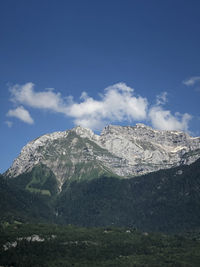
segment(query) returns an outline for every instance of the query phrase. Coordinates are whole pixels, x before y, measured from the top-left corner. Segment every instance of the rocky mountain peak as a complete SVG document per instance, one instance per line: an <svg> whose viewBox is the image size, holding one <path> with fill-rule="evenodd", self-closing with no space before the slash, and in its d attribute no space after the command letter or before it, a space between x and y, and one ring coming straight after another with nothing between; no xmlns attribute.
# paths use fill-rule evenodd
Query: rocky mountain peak
<svg viewBox="0 0 200 267"><path fill-rule="evenodd" d="M175 131L159 131L143 124L137 124L134 126L125 126L109 125L105 127L100 135L96 135L92 130L78 126L70 130L44 135L28 143L22 150L20 154L6 173L7 176L15 176L29 171L38 164L42 164L51 169L57 178L61 187L65 180L72 179L85 179L93 176L97 177L105 173L111 175L126 177L152 172L158 170L191 163L200 157L200 137L191 137L186 133Z"/></svg>
<svg viewBox="0 0 200 267"><path fill-rule="evenodd" d="M76 127L71 130L68 131L74 132L78 135L83 138L89 138L89 139L97 141L99 138L99 136L95 134L94 133L91 129L82 127L80 126L78 126Z"/></svg>

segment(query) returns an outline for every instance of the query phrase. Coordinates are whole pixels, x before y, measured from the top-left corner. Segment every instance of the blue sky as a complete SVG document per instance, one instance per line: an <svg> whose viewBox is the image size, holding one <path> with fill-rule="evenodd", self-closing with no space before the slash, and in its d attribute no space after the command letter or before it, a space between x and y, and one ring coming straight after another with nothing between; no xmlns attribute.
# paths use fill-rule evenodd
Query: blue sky
<svg viewBox="0 0 200 267"><path fill-rule="evenodd" d="M89 127L98 132L107 124L132 125L139 122L144 123L158 129L179 130L186 131L195 136L200 135L200 110L199 106L200 96L200 1L196 0L136 0L111 0L107 1L85 0L68 1L62 0L28 0L24 1L2 0L0 4L0 129L1 162L0 172L4 172L10 165L25 144L38 136L55 131L62 131L78 125Z"/></svg>

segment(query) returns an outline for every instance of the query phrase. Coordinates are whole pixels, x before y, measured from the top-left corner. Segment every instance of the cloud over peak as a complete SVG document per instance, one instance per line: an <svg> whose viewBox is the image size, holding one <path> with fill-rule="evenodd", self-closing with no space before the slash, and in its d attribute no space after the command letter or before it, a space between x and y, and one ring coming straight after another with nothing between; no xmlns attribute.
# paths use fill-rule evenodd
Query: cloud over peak
<svg viewBox="0 0 200 267"><path fill-rule="evenodd" d="M83 92L80 98L80 102L74 102L73 98L69 96L63 99L60 93L56 93L52 90L37 92L35 91L33 83L27 83L21 86L16 85L10 88L11 96L11 100L16 103L25 105L29 107L40 109L46 109L53 112L62 113L66 116L72 118L75 124L95 129L102 128L102 125L106 123L137 120L142 120L146 118L147 107L148 103L146 99L140 96L136 96L132 93L135 91L124 83L118 83L108 87L104 90L104 94L98 100L88 96L86 92Z"/></svg>
<svg viewBox="0 0 200 267"><path fill-rule="evenodd" d="M170 110L165 110L160 106L155 106L151 108L149 112L149 117L151 121L153 127L160 130L179 130L188 131L188 124L192 116L187 113L183 114L178 113L178 112L173 115Z"/></svg>
<svg viewBox="0 0 200 267"><path fill-rule="evenodd" d="M144 120L146 117L148 101L144 98L133 94L133 89L129 87L124 83L119 83L112 86L107 87L104 91L104 93L98 101L90 97L85 94L82 102L78 103L72 103L69 107L69 114L74 120L75 124L79 124L83 126L90 126L90 128L101 128L102 124L114 122L130 121L139 120Z"/></svg>
<svg viewBox="0 0 200 267"><path fill-rule="evenodd" d="M32 83L27 83L23 85L16 85L10 88L12 102L21 106L9 111L6 115L16 117L31 125L33 121L28 111L21 105L38 109L43 109L57 113L61 113L65 116L72 119L75 125L80 125L95 130L99 130L107 124L114 123L120 123L125 122L129 123L150 121L153 127L163 130L188 130L188 123L192 116L187 113L183 114L178 113L178 112L173 115L170 110L166 110L162 107L167 103L167 92L164 92L157 96L155 105L150 105L146 98L135 94L135 90L124 83L120 82L110 86L104 89L104 91L96 100L92 97L88 96L87 92L81 92L80 101L74 101L72 96L63 97L60 93L56 93L53 89L47 89L39 92L35 91L34 84Z"/></svg>
<svg viewBox="0 0 200 267"><path fill-rule="evenodd" d="M168 102L167 96L167 92L162 92L161 94L156 96L156 105L152 106L149 110L149 118L153 127L160 130L179 130L188 131L188 124L192 117L192 116L187 113L181 114L177 112L173 115L170 110L167 110L162 107Z"/></svg>

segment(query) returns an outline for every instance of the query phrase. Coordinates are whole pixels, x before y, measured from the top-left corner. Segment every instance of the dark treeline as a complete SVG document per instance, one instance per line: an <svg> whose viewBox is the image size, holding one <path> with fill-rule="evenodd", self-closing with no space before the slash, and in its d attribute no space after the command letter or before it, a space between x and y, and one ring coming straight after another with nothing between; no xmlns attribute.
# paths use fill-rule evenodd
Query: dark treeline
<svg viewBox="0 0 200 267"><path fill-rule="evenodd" d="M67 224L71 224L79 226L92 227L110 226L129 227L140 229L144 231L174 232L181 232L199 228L200 218L200 160L188 166L183 166L166 170L163 170L146 175L129 179L123 179L108 177L102 177L97 179L69 182L64 185L61 194L57 190L57 183L53 174L44 166L35 167L32 172L24 174L12 179L8 179L0 178L0 204L1 222L12 222L16 220L22 222L38 222Z"/></svg>
<svg viewBox="0 0 200 267"><path fill-rule="evenodd" d="M0 230L0 266L6 266L29 267L46 267L75 266L79 267L84 266L90 267L117 266L151 267L155 266L166 267L183 267L187 266L195 267L199 266L200 258L200 242L197 235L192 237L174 236L153 233L141 232L133 228L118 228L114 227L96 228L80 228L69 225L69 226L48 225L40 224L22 224L17 223L10 225L2 224Z"/></svg>

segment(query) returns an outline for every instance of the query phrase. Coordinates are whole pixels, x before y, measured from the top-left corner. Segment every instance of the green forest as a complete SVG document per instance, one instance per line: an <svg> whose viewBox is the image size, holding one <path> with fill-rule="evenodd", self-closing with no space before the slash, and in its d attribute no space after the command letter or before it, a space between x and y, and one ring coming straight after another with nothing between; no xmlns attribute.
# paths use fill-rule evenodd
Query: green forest
<svg viewBox="0 0 200 267"><path fill-rule="evenodd" d="M142 176L125 179L104 176L92 179L79 181L69 181L64 184L62 192L58 192L56 179L54 175L47 167L40 165L33 168L31 172L19 176L12 179L0 175L0 266L10 267L77 266L93 267L100 266L148 267L161 266L192 267L199 266L200 258L200 170L199 166L200 160L188 166L181 166L166 170L162 170Z"/></svg>
<svg viewBox="0 0 200 267"><path fill-rule="evenodd" d="M115 267L119 266L130 267L128 266L140 267L169 266L174 267L199 266L200 258L200 244L199 233L189 233L185 236L179 235L169 235L154 233L143 232L139 231L134 228L126 228L108 227L90 228L76 227L71 225L65 226L38 224L21 224L17 222L13 224L1 224L0 233L0 266L35 267L75 266L96 267L111 266Z"/></svg>
<svg viewBox="0 0 200 267"><path fill-rule="evenodd" d="M10 178L0 177L0 222L7 222L11 223L16 220L25 223L42 223L71 224L82 227L102 227L106 226L127 227L133 227L145 231L152 231L170 233L178 233L198 228L200 224L200 167L199 169L200 160L188 166L181 166L174 168L155 172L142 176L125 179L104 176L90 180L72 181L67 181L63 186L61 192L58 192L56 179L54 175L46 166L40 165L33 168L31 172L23 174L14 178Z"/></svg>

